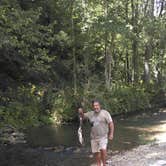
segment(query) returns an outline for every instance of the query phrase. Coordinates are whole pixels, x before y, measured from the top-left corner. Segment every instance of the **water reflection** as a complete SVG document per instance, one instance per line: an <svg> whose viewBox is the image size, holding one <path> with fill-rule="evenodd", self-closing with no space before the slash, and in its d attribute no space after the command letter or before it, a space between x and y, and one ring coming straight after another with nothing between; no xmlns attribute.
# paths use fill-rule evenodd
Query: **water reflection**
<svg viewBox="0 0 166 166"><path fill-rule="evenodd" d="M41 127L40 128L36 127L28 129L27 134L28 143L33 146L64 146L68 147L77 145L77 128L76 126L72 124L73 125L68 125L58 126L58 127L54 125Z"/></svg>

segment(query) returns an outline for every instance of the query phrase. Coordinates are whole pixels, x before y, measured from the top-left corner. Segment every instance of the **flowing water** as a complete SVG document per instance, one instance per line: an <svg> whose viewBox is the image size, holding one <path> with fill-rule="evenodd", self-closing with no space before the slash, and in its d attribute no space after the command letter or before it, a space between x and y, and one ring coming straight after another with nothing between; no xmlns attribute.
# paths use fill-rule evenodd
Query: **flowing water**
<svg viewBox="0 0 166 166"><path fill-rule="evenodd" d="M109 143L108 147L110 154L115 154L123 151L128 150L137 146L140 145L155 141L155 140L162 141L162 137L166 138L165 137L166 129L166 110L163 109L157 112L149 113L151 112L145 113L141 113L137 115L130 116L126 118L118 117L114 118L115 132L113 141ZM90 130L90 126L88 122L84 122L83 127L83 135L85 144L82 148L80 145L78 139L77 131L79 126L79 122L75 123L61 126L56 126L54 125L35 128L31 128L27 130L27 136L28 142L31 146L36 147L43 147L47 148L52 147L58 151L61 157L63 153L62 161L63 160L70 157L70 162L82 157L82 161L86 161L85 165L89 165L87 163L87 159L91 160L90 145L90 140L89 136ZM65 165L64 161L61 165ZM68 160L65 162L69 162Z"/></svg>

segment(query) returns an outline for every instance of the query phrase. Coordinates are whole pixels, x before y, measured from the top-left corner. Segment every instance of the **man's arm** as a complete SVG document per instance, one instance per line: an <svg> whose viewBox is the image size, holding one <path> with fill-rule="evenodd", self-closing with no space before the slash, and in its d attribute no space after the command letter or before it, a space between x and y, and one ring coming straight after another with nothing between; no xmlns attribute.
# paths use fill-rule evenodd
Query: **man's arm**
<svg viewBox="0 0 166 166"><path fill-rule="evenodd" d="M113 140L114 132L114 125L113 121L109 123L109 139L112 140Z"/></svg>

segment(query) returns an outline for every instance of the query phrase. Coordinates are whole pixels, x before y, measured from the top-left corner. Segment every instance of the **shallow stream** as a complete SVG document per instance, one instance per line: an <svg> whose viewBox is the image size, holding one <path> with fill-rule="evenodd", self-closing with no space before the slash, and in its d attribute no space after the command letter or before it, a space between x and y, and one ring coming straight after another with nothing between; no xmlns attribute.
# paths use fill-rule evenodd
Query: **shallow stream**
<svg viewBox="0 0 166 166"><path fill-rule="evenodd" d="M41 127L31 128L27 130L27 137L29 145L33 147L43 147L46 149L53 149L58 152L56 158L61 157L62 161L63 161L61 165L67 165L68 162L73 162L72 166L77 165L74 162L78 163L79 161L85 163L79 165L89 165L92 161L92 157L90 149L90 137L89 139L90 127L88 122L84 122L83 127L83 136L85 140L85 145L81 147L79 144L77 135L78 123L76 123L60 126L58 127L55 125ZM161 110L157 112L140 113L140 114L130 116L126 118L122 117L114 117L115 130L114 139L112 142L109 142L108 149L109 154L114 154L128 150L137 146L158 140L158 141L162 141L162 139L165 139L166 127L166 110Z"/></svg>

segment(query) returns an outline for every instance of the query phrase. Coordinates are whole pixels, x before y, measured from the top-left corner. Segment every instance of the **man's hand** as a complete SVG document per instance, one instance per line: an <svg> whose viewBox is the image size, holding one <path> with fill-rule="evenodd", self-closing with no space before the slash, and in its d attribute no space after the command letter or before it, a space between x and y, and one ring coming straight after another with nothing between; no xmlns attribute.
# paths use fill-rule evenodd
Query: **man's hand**
<svg viewBox="0 0 166 166"><path fill-rule="evenodd" d="M110 134L109 136L109 140L111 140L112 142L113 138L113 134Z"/></svg>
<svg viewBox="0 0 166 166"><path fill-rule="evenodd" d="M83 118L84 116L83 108L78 108L78 111L77 109L79 116Z"/></svg>
<svg viewBox="0 0 166 166"><path fill-rule="evenodd" d="M83 114L83 109L81 108L79 108L78 111L79 114Z"/></svg>

